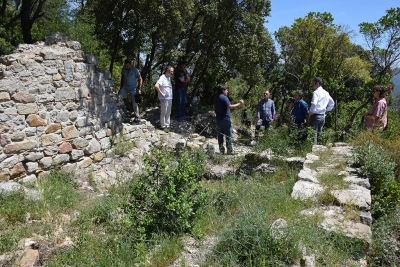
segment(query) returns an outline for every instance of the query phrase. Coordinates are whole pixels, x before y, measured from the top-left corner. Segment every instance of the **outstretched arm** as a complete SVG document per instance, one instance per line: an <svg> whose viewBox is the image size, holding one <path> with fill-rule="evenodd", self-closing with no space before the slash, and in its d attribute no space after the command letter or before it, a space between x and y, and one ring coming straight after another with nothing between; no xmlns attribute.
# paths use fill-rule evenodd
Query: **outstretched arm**
<svg viewBox="0 0 400 267"><path fill-rule="evenodd" d="M242 98L238 103L234 104L230 104L228 107L231 111L232 110L238 107L243 104L244 104L244 102Z"/></svg>

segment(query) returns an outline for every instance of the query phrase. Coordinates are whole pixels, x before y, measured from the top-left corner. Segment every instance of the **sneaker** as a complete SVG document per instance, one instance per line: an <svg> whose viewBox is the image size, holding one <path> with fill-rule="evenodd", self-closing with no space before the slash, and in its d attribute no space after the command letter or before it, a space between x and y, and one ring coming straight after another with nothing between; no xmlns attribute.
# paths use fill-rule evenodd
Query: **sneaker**
<svg viewBox="0 0 400 267"><path fill-rule="evenodd" d="M136 123L140 122L140 119L139 118L135 118L133 121Z"/></svg>

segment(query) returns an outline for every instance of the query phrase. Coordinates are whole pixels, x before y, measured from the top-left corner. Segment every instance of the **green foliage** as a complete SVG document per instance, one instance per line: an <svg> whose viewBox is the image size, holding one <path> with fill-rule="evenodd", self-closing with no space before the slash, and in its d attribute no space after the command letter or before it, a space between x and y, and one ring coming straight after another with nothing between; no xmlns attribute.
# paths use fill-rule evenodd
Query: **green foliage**
<svg viewBox="0 0 400 267"><path fill-rule="evenodd" d="M198 151L190 152L186 150L180 151L176 160L174 157L173 151L162 149L157 150L153 148L151 156L145 157L144 161L146 173L141 175L138 182L131 189L129 200L124 208L129 215L135 234L141 237L149 237L152 233L165 232L175 234L179 234L188 231L192 228L195 217L206 200L207 194L203 187L199 182L204 172L205 156L202 152Z"/></svg>
<svg viewBox="0 0 400 267"><path fill-rule="evenodd" d="M398 235L393 233L399 233L399 226L400 224L398 216L384 216L374 221L372 228L372 236L373 242L372 242L367 255L367 259L369 266L375 267L378 266L388 266L392 267L399 266L399 252L397 246L397 240L393 237Z"/></svg>
<svg viewBox="0 0 400 267"><path fill-rule="evenodd" d="M121 155L119 156L125 155L135 146L133 142L125 135L121 133L121 134L111 139L111 146L113 151L115 155Z"/></svg>
<svg viewBox="0 0 400 267"><path fill-rule="evenodd" d="M271 149L274 154L284 156L289 154L289 147L288 145L291 140L288 135L284 128L276 128L270 127L270 129L266 130L262 136L260 136L258 145L256 148L257 151L263 151L268 148ZM264 130L264 128L262 127L259 132L265 131Z"/></svg>
<svg viewBox="0 0 400 267"><path fill-rule="evenodd" d="M296 140L297 134L296 132L291 132L289 135L287 131L284 127L275 128L272 126L265 132L263 126L260 131L260 135L258 144L255 150L261 152L267 149L271 149L274 155L281 156L288 156L295 148L295 152L300 154L310 149L313 141L313 137L315 132L311 128L307 128L308 132L309 131L307 140L301 143Z"/></svg>
<svg viewBox="0 0 400 267"><path fill-rule="evenodd" d="M6 55L11 53L12 49L13 48L11 44L3 38L0 37L0 55ZM0 35L1 37L1 33Z"/></svg>
<svg viewBox="0 0 400 267"><path fill-rule="evenodd" d="M56 255L48 261L46 261L46 266L52 267L65 266L80 266L84 267L97 266L124 266L133 265L144 259L142 249L139 244L134 244L130 239L125 239L121 236L116 236L110 239L108 235L97 233L93 231L91 232L79 232L76 238L76 242L74 248L66 253Z"/></svg>
<svg viewBox="0 0 400 267"><path fill-rule="evenodd" d="M27 213L29 212L33 218L39 217L49 210L56 213L71 207L79 200L79 196L75 191L76 184L73 180L73 175L69 173L57 170L53 170L48 174L42 177L37 188L41 194L40 200L32 200L22 191L13 193L6 196L0 196L0 217L5 218L5 222L10 225L25 222Z"/></svg>
<svg viewBox="0 0 400 267"><path fill-rule="evenodd" d="M236 217L232 223L227 226L215 250L215 254L217 255L215 265L224 266L286 266L299 256L299 252L290 235L282 231L283 233L276 233L274 237L272 232L280 232L271 228L271 221L261 216L248 216L249 214L244 213Z"/></svg>
<svg viewBox="0 0 400 267"><path fill-rule="evenodd" d="M30 201L25 199L23 192L15 192L17 193L12 193L6 196L0 195L0 217L5 219L7 224L13 224L19 222L24 222L25 220L26 214L30 209L29 203L31 203Z"/></svg>
<svg viewBox="0 0 400 267"><path fill-rule="evenodd" d="M182 250L182 240L176 237L162 236L164 237L161 237L158 245L156 249L152 254L150 262L150 266L158 267L162 267L171 265L178 257L179 255Z"/></svg>
<svg viewBox="0 0 400 267"><path fill-rule="evenodd" d="M78 186L75 180L73 173L63 171L59 170L52 170L50 173L41 178L40 187L42 191L44 208L48 209L55 213L60 212L72 207L79 201L79 194L75 190Z"/></svg>
<svg viewBox="0 0 400 267"><path fill-rule="evenodd" d="M369 57L374 66L373 67L374 75L378 84L384 84L385 76L391 75L393 70L397 67L400 61L400 20L400 7L392 8L386 11L387 14L381 17L377 22L373 23L364 22L359 24L361 34L363 35L370 52Z"/></svg>
<svg viewBox="0 0 400 267"><path fill-rule="evenodd" d="M355 158L355 163L362 168L360 168L363 175L366 175L369 179L371 185L372 203L372 207L371 211L374 217L378 218L386 214L389 214L395 210L400 199L400 183L395 179L394 172L396 165L386 154L384 149L376 145L371 141L366 141L365 145L358 147Z"/></svg>
<svg viewBox="0 0 400 267"><path fill-rule="evenodd" d="M45 216L51 216L55 214L67 212L71 208L82 198L75 192L76 184L73 179L72 174L57 170L53 170L49 174L42 176L38 184L37 188L33 188L39 191L41 195L40 199L34 200L29 197L22 191L0 196L0 230L2 233L0 236L0 254L9 251L15 247L20 239L32 235L32 233L38 234L42 234L47 231L47 224L43 222L37 225L26 224L26 220L40 220Z"/></svg>
<svg viewBox="0 0 400 267"><path fill-rule="evenodd" d="M60 32L68 36L70 32L71 22L69 11L69 7L66 0L46 0L42 11L45 15L41 17L33 24L32 31L32 36L33 40L43 40L45 36L49 35L52 32Z"/></svg>

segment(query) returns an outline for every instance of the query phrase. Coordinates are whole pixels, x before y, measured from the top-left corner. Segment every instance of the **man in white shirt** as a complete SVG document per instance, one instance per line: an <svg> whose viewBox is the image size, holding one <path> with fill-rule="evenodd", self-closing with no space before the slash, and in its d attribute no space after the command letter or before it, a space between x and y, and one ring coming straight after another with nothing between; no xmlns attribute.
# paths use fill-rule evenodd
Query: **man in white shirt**
<svg viewBox="0 0 400 267"><path fill-rule="evenodd" d="M161 129L168 130L170 126L170 118L172 103L172 85L170 77L172 76L174 72L174 68L172 66L168 66L165 71L163 75L162 74L157 82L156 81L155 87L158 93L158 97L161 105L160 120Z"/></svg>
<svg viewBox="0 0 400 267"><path fill-rule="evenodd" d="M319 140L322 132L325 121L326 112L331 111L334 106L334 102L332 98L327 91L322 88L323 82L320 77L314 77L312 80L312 85L314 90L309 113L309 125L316 131L316 135L314 139L314 143L317 144L317 140Z"/></svg>

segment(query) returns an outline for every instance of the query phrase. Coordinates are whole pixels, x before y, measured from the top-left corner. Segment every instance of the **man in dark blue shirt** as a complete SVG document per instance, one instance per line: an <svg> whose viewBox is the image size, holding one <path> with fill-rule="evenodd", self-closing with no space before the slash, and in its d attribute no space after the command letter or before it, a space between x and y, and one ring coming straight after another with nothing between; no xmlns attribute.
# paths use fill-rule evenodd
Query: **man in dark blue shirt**
<svg viewBox="0 0 400 267"><path fill-rule="evenodd" d="M302 99L303 95L303 91L299 90L295 92L294 98L295 100L293 108L291 112L291 116L294 118L293 122L291 126L292 128L292 132L297 133L297 141L298 141L302 142L306 140L307 136L306 121L309 111L307 103Z"/></svg>
<svg viewBox="0 0 400 267"><path fill-rule="evenodd" d="M225 153L225 149L223 143L223 138L225 135L227 150L227 154L233 154L232 141L232 126L230 118L230 111L238 107L245 102L241 99L237 104L231 104L227 96L229 88L225 85L219 85L217 89L217 95L215 95L213 103L214 104L214 108L216 115L216 126L218 134L218 141L220 153L223 154Z"/></svg>

